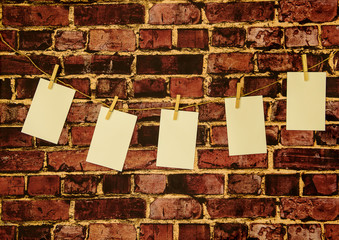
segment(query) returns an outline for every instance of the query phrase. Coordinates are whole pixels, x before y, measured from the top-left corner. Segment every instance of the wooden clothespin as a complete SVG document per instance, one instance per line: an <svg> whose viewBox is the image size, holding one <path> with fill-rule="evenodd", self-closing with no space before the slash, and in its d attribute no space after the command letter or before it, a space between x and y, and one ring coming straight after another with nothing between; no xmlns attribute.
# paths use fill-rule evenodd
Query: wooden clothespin
<svg viewBox="0 0 339 240"><path fill-rule="evenodd" d="M118 100L118 96L115 96L113 101L106 116L106 120L109 120L112 113Z"/></svg>
<svg viewBox="0 0 339 240"><path fill-rule="evenodd" d="M309 80L308 68L307 63L307 56L306 54L302 54L302 61L304 76L304 80L307 81Z"/></svg>
<svg viewBox="0 0 339 240"><path fill-rule="evenodd" d="M56 76L58 71L59 66L57 63L54 67L54 69L51 77L50 80L48 87L48 89L52 89L53 85L55 81Z"/></svg>
<svg viewBox="0 0 339 240"><path fill-rule="evenodd" d="M240 107L240 97L241 97L244 86L244 77L243 77L239 80L241 81L237 83L236 101L236 103L235 107L238 108Z"/></svg>
<svg viewBox="0 0 339 240"><path fill-rule="evenodd" d="M180 95L176 95L175 111L174 113L173 120L177 120L179 107Z"/></svg>

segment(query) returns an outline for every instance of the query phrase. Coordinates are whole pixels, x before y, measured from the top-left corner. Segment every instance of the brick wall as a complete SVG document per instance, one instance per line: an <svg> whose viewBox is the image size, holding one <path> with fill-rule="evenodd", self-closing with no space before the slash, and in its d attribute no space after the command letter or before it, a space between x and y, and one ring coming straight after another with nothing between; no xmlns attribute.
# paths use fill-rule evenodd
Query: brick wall
<svg viewBox="0 0 339 240"><path fill-rule="evenodd" d="M7 239L181 239L339 239L339 200L338 196L339 152L339 53L333 54L339 46L338 0L223 1L136 1L36 0L25 1L3 0L0 20L0 32L11 45L28 55L44 70L51 73L55 63L61 64L60 78L96 99L109 103L116 94L122 101L118 105L123 109L173 106L175 96L181 93L183 105L210 100L217 101L190 110L199 112L199 120L195 167L193 171L159 168L155 163L160 110L128 112L139 116L124 168L122 173L84 162L101 105L76 94L58 144L54 145L20 132L39 78L43 75L24 57L12 53L4 44L0 43L0 239ZM235 96L237 80L245 73L245 93L278 80L281 82L254 94L264 96L265 114L268 154L228 157L224 97ZM286 131L286 71L301 71L301 52L308 52L308 66L330 58L309 71L327 71L326 132Z"/></svg>

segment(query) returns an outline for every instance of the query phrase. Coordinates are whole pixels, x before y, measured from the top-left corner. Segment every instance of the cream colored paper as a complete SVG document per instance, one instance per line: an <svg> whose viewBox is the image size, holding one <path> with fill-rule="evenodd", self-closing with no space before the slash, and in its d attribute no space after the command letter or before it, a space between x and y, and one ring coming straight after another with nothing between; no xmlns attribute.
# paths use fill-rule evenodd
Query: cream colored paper
<svg viewBox="0 0 339 240"><path fill-rule="evenodd" d="M230 156L238 155L257 154L266 153L267 151L265 128L264 111L263 104L263 100L262 96L253 96L249 97L240 97L240 106L237 110L235 107L236 98L226 98L225 101L226 110L227 130L229 153Z"/></svg>
<svg viewBox="0 0 339 240"><path fill-rule="evenodd" d="M101 107L98 119L94 132L89 150L86 161L102 166L114 169L120 171L122 171L127 153L130 143L136 122L137 116L115 110L112 113L109 120L106 120L105 118L108 112L109 108Z"/></svg>
<svg viewBox="0 0 339 240"><path fill-rule="evenodd" d="M161 112L158 145L156 166L165 167L187 169L194 169L194 162L196 141L198 120L198 113L196 112L179 111L177 120L173 120L174 110L168 110L162 109Z"/></svg>
<svg viewBox="0 0 339 240"><path fill-rule="evenodd" d="M61 133L69 110L75 93L73 89L54 83L52 89L48 89L49 81L41 78L39 82L35 93L27 116L22 129L22 132L29 135L34 136L52 143L57 144Z"/></svg>
<svg viewBox="0 0 339 240"><path fill-rule="evenodd" d="M304 81L304 72L287 72L287 101L286 130L312 130L325 131L325 116L326 94L326 72L308 72L309 76L309 81Z"/></svg>

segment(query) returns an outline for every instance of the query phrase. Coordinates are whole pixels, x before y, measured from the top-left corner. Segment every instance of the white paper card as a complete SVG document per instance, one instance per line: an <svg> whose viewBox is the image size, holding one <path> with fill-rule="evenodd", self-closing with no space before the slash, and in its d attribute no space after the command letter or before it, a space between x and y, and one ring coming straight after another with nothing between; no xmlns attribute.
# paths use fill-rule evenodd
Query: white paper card
<svg viewBox="0 0 339 240"><path fill-rule="evenodd" d="M196 112L178 111L178 116L177 120L173 120L174 110L170 110L162 109L161 112L158 145L156 166L165 167L187 169L194 169L194 164L195 150L197 133L198 119L198 113Z"/></svg>
<svg viewBox="0 0 339 240"><path fill-rule="evenodd" d="M239 155L256 154L267 153L265 126L263 100L262 96L251 96L249 97L240 97L240 106L237 110L235 107L236 98L226 98L225 101L226 112L227 128L227 132L229 152L229 156Z"/></svg>
<svg viewBox="0 0 339 240"><path fill-rule="evenodd" d="M114 169L120 171L122 171L132 136L135 127L137 116L115 110L112 113L109 120L105 119L109 109L105 107L101 107L99 115L90 146L86 161L102 166Z"/></svg>
<svg viewBox="0 0 339 240"><path fill-rule="evenodd" d="M312 130L325 131L325 119L326 97L326 72L309 72L309 81L304 81L304 72L287 72L287 97L286 130Z"/></svg>
<svg viewBox="0 0 339 240"><path fill-rule="evenodd" d="M54 83L52 89L48 89L49 81L41 78L39 82L30 107L25 121L22 130L22 132L29 135L34 136L52 143L57 144L61 134L63 127L75 93L73 89Z"/></svg>

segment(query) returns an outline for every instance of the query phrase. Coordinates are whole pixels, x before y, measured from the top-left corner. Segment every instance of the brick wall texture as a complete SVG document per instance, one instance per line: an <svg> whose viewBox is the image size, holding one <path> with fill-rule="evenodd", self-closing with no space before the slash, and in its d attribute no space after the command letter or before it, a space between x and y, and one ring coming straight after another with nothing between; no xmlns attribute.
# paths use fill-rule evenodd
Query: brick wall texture
<svg viewBox="0 0 339 240"><path fill-rule="evenodd" d="M339 164L339 54L338 0L240 0L172 1L116 0L2 0L0 12L0 32L8 43L29 56L45 71L51 73L55 64L61 64L60 79L91 96L93 100L76 93L58 144L54 145L21 133L21 129L31 103L39 78L44 76L24 57L14 53L4 44L0 42L0 240L27 239L81 240L122 239L154 240L256 239L297 240L304 239L339 240L339 207L338 186ZM188 109L199 112L199 120L194 171L156 167L156 150L158 138L160 110L136 111L127 109L173 106L176 94L182 95L182 106L211 100L215 102ZM279 80L280 82L251 95L263 95L268 153L263 154L229 157L228 152L227 130L223 98L236 95L236 83L245 75L245 93ZM301 54L308 53L308 66L321 63L309 71L327 71L326 131L286 131L286 71L302 71ZM120 100L117 106L139 117L122 173L85 162L100 107L99 100L109 104L116 94Z"/></svg>

